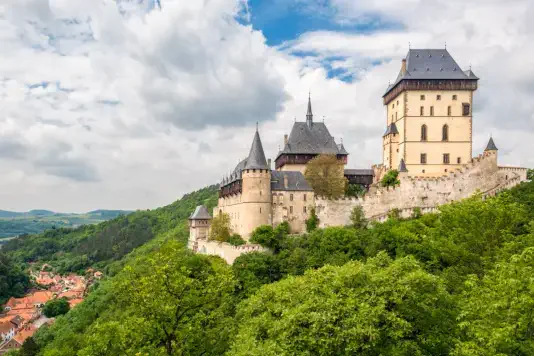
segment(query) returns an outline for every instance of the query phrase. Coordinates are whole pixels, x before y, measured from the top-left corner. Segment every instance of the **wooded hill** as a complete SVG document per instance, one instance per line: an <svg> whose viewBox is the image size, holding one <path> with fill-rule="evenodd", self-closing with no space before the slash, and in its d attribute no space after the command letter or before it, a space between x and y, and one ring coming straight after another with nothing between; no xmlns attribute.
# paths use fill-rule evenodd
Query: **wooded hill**
<svg viewBox="0 0 534 356"><path fill-rule="evenodd" d="M55 238L46 234L9 244L9 254L18 261L48 260L60 265L63 257L78 258L86 254L88 263L106 267L109 276L95 288L84 302L57 320L53 326L40 329L34 338L42 355L355 355L533 355L534 349L534 182L529 182L491 199L476 197L441 207L440 212L406 220L393 219L364 228L344 227L320 229L298 237L289 236L280 229L271 230L273 235L263 240L276 247L274 254L255 253L242 256L230 267L219 258L191 254L185 247L186 217L197 203L216 203L216 191L214 187L195 193L168 207L136 215L136 223L119 219L99 225L95 232L72 230ZM113 240L111 252L101 248L103 230ZM49 244L56 240L59 245L48 249Z"/></svg>

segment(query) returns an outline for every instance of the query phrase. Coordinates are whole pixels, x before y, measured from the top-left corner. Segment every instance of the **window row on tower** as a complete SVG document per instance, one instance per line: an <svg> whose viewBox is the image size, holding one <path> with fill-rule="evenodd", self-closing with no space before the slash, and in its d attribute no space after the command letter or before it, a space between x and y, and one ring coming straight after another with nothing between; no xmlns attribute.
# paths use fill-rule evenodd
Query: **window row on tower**
<svg viewBox="0 0 534 356"><path fill-rule="evenodd" d="M462 116L469 116L470 114L470 104L468 103L462 103ZM424 106L420 106L420 116L425 116L425 108ZM448 106L447 109L447 116L452 116L452 106ZM429 116L434 116L434 106L430 106L430 109Z"/></svg>
<svg viewBox="0 0 534 356"><path fill-rule="evenodd" d="M443 153L442 157L443 159L443 164L450 164L450 154L448 153ZM427 164L427 154L425 153L421 153L420 156L420 163L423 164ZM456 163L459 164L461 164L461 157L457 157Z"/></svg>
<svg viewBox="0 0 534 356"><path fill-rule="evenodd" d="M428 128L426 124L423 124L421 127L421 141L427 141L428 139ZM449 139L449 128L447 124L446 124L442 126L442 141L448 141Z"/></svg>

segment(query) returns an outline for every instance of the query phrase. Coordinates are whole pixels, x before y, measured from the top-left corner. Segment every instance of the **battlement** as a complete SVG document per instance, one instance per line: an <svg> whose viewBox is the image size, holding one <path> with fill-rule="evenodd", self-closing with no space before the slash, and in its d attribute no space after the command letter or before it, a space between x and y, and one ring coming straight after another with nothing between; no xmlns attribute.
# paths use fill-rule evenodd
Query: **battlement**
<svg viewBox="0 0 534 356"><path fill-rule="evenodd" d="M239 246L235 246L228 243L221 242L215 241L211 241L207 239L199 239L190 247L193 251L201 254L218 256L224 259L228 264L232 264L238 257L244 254L254 252L265 252L268 250L263 247L259 245L253 244L247 244Z"/></svg>

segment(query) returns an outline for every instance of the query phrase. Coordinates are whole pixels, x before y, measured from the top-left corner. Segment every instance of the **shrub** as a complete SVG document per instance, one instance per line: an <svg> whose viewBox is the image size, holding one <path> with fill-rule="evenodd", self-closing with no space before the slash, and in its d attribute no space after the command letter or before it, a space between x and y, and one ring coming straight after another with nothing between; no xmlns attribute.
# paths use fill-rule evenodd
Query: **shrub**
<svg viewBox="0 0 534 356"><path fill-rule="evenodd" d="M366 227L368 222L366 218L365 219L365 214L361 205L360 205L353 207L350 218L353 226L354 227L358 229L364 228Z"/></svg>
<svg viewBox="0 0 534 356"><path fill-rule="evenodd" d="M399 182L398 177L399 173L398 170L389 170L384 176L381 181L381 185L384 187L395 186L400 184L400 180Z"/></svg>
<svg viewBox="0 0 534 356"><path fill-rule="evenodd" d="M306 221L306 228L307 232L311 232L315 230L318 226L319 224L319 220L316 214L316 212L315 208L311 208L310 211L310 216Z"/></svg>
<svg viewBox="0 0 534 356"><path fill-rule="evenodd" d="M227 242L232 245L237 246L243 245L247 243L246 242L239 234L235 233L231 235Z"/></svg>

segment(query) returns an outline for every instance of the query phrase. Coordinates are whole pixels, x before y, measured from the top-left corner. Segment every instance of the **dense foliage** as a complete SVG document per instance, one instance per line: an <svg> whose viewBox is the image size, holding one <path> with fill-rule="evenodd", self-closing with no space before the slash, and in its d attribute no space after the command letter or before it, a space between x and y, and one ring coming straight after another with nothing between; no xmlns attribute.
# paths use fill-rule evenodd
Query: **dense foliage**
<svg viewBox="0 0 534 356"><path fill-rule="evenodd" d="M383 187L387 187L399 185L400 183L399 178L398 180L399 171L397 170L389 170L382 178L380 182Z"/></svg>
<svg viewBox="0 0 534 356"><path fill-rule="evenodd" d="M51 318L57 317L57 316L66 314L69 310L70 308L68 300L65 298L60 298L58 299L53 299L49 301L44 305L43 309L43 313L46 317Z"/></svg>
<svg viewBox="0 0 534 356"><path fill-rule="evenodd" d="M212 219L211 223L210 234L209 239L215 241L223 242L227 242L230 238L232 234L231 231L231 220L229 214L221 212L216 216Z"/></svg>
<svg viewBox="0 0 534 356"><path fill-rule="evenodd" d="M330 198L338 198L344 195L348 182L344 175L344 164L334 155L324 154L326 155L320 155L311 160L306 167L305 176L306 180L314 190L315 194Z"/></svg>
<svg viewBox="0 0 534 356"><path fill-rule="evenodd" d="M11 240L2 246L2 251L9 253L16 261L23 262L46 261L55 267L60 273L75 272L82 272L89 266L104 268L111 262L119 260L133 250L158 236L169 234L185 242L188 235L187 218L198 204L203 204L210 208L216 205L216 186L212 186L184 196L183 198L168 206L150 211L139 211L96 225L88 225L77 228L61 228L49 230L39 235L30 235Z"/></svg>
<svg viewBox="0 0 534 356"><path fill-rule="evenodd" d="M23 270L20 265L16 263L6 254L0 252L0 307L10 297L22 297L30 285L30 280L27 274Z"/></svg>
<svg viewBox="0 0 534 356"><path fill-rule="evenodd" d="M57 319L53 326L41 328L34 337L41 355L245 355L353 355L534 355L534 280L532 276L534 269L534 181L484 201L480 196L441 207L439 214L428 214L409 220L391 219L384 223L371 223L366 227L334 227L315 230L303 236L290 236L287 229L262 227L254 232L253 240L271 248L271 253L252 253L240 256L230 267L219 258L193 254L186 250L172 226L168 241L154 246L151 241L122 258L121 271L98 286L83 303Z"/></svg>

